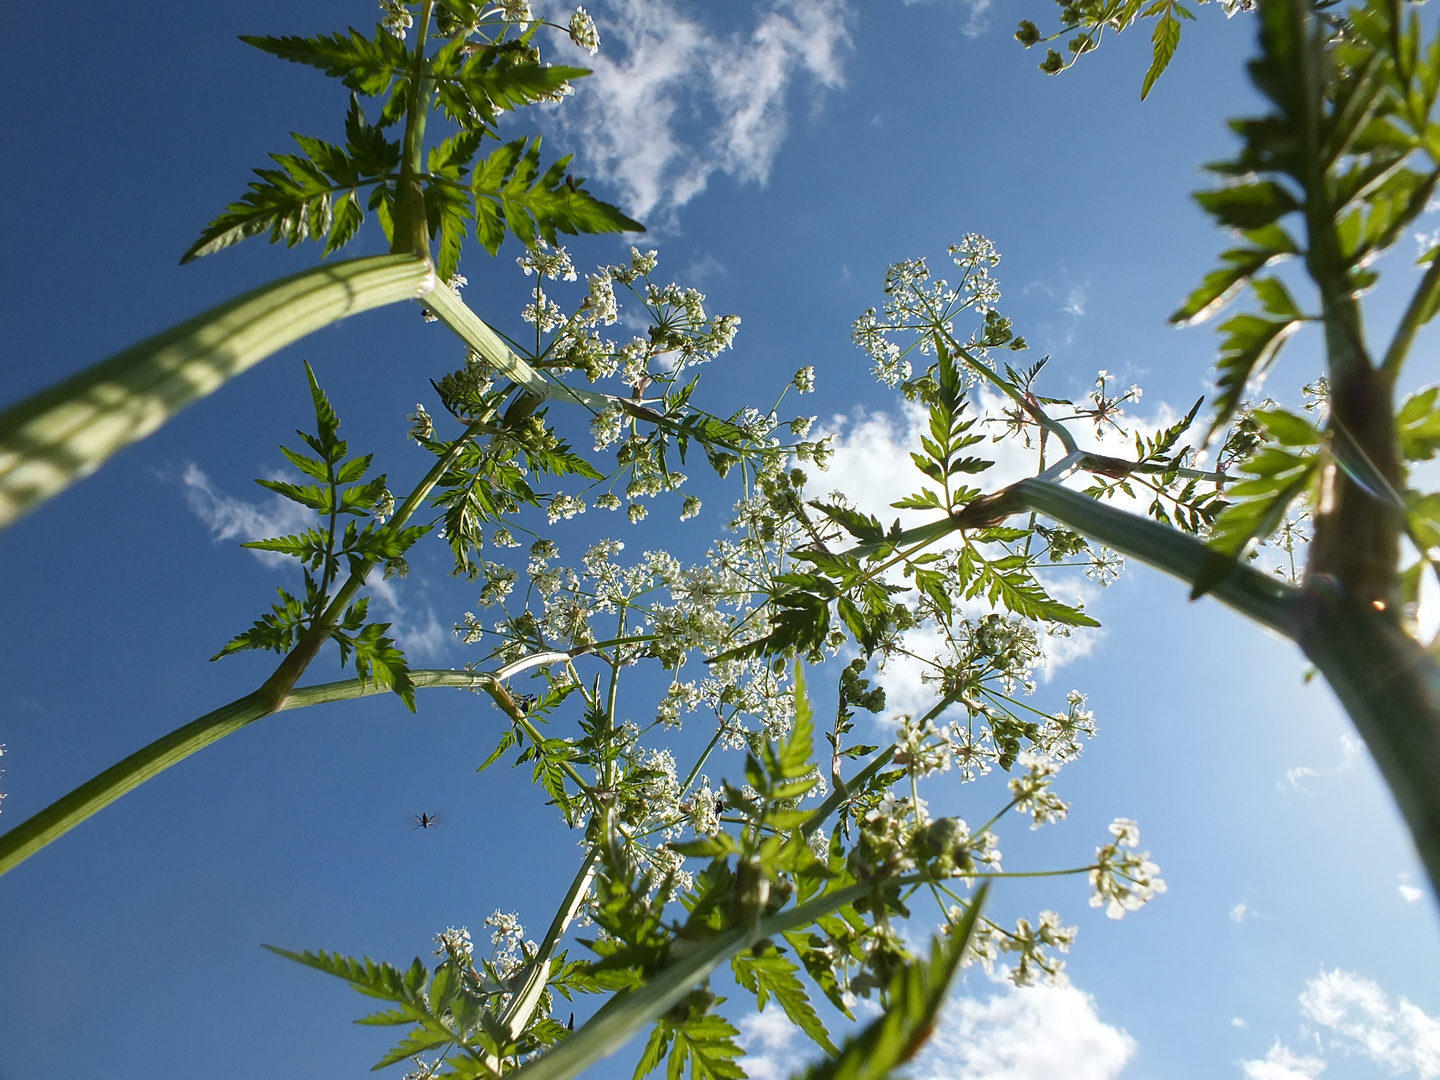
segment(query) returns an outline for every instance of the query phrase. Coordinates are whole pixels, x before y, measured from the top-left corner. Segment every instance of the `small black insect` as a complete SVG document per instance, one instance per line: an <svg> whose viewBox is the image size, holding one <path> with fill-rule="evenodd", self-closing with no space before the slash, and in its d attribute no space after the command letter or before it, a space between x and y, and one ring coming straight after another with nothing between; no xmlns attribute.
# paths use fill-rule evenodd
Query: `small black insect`
<svg viewBox="0 0 1440 1080"><path fill-rule="evenodd" d="M570 1015L569 1020L567 1024L567 1030L574 1032L574 1021L575 1019L573 1011Z"/></svg>
<svg viewBox="0 0 1440 1080"><path fill-rule="evenodd" d="M413 828L420 829L429 829L434 827L438 824L438 820L437 816L423 813L414 817L416 824Z"/></svg>

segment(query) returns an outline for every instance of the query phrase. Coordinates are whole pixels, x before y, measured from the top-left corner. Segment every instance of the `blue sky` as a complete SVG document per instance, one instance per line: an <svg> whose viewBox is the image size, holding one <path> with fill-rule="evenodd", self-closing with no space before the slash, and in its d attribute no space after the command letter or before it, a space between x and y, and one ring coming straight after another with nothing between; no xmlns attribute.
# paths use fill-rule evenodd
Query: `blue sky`
<svg viewBox="0 0 1440 1080"><path fill-rule="evenodd" d="M736 345L706 376L716 411L768 401L796 367L815 365L820 388L806 403L842 441L832 484L881 503L875 463L903 462L909 421L848 339L851 320L879 299L884 267L979 231L998 245L1005 311L1051 366L1049 389L1083 395L1098 368L1145 387L1137 421L1184 411L1206 388L1215 335L1164 324L1224 243L1189 200L1201 164L1230 150L1224 122L1255 104L1242 76L1253 27L1208 4L1148 101L1137 100L1148 42L1135 32L1053 80L1009 37L1017 19L1050 16L1040 3L595 0L603 44L595 76L540 124L598 190L648 222L665 271L744 320ZM1006 856L1041 866L1087 857L1113 817L1137 818L1170 892L1118 923L1089 908L1083 881L1004 886L995 907L1010 917L1053 906L1081 929L1068 966L1072 989L1016 992L970 968L937 1048L913 1074L964 1080L1104 1078L1440 1076L1440 945L1434 904L1388 797L1343 715L1293 647L1134 565L1089 607L1105 626L1040 686L1039 698L1086 691L1102 734L1063 778L1070 819L1032 836L1010 824ZM385 1047L349 1022L363 1003L344 986L264 953L261 942L403 960L429 951L433 933L504 909L542 927L571 873L573 840L517 771L474 772L499 735L498 714L466 695L430 691L417 718L386 698L267 719L171 769L0 879L0 1080L31 1080L55 1071L126 1078L360 1075ZM0 733L7 828L149 740L249 690L269 670L261 657L205 662L289 578L236 546L274 507L250 481L277 469L275 445L308 420L301 357L312 361L352 439L407 477L425 467L403 420L455 347L404 308L355 317L273 357L0 536ZM249 244L182 268L177 257L290 130L334 137L345 102L319 75L266 57L236 41L238 33L313 33L371 21L368 1L73 4L46 18L15 4L0 10L13 49L0 77L8 167L0 177L8 221L0 282L0 404L12 402L239 291L311 264L316 252ZM475 600L434 544L394 595L393 614L416 663L456 667L469 658L448 628ZM517 330L525 287L511 242L496 261L468 255L466 300L495 324ZM629 543L693 551L724 522L719 499L697 523L581 521ZM774 1025L749 1020L757 1080L785 1077L801 1049ZM1279 397L1314 375L1317 353L1303 336L1271 378ZM568 246L578 267L621 259L623 244L584 237ZM629 1076L633 1050L599 1067L596 1076ZM421 810L443 817L436 831L408 827Z"/></svg>

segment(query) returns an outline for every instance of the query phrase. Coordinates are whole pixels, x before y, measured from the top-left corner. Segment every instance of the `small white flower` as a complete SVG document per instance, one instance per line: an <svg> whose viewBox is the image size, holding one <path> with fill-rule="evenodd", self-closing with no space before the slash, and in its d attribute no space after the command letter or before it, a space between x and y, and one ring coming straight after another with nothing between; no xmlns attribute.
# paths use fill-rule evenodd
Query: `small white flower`
<svg viewBox="0 0 1440 1080"><path fill-rule="evenodd" d="M547 521L552 524L561 519L569 519L585 512L586 504L584 500L576 496L565 494L561 494L554 497L547 508Z"/></svg>
<svg viewBox="0 0 1440 1080"><path fill-rule="evenodd" d="M417 403L415 413L408 415L407 420L412 424L409 437L417 441L424 440L430 440L434 434L434 427L432 419L423 405Z"/></svg>
<svg viewBox="0 0 1440 1080"><path fill-rule="evenodd" d="M810 393L815 389L815 369L813 365L809 365L796 372L791 382L799 393Z"/></svg>
<svg viewBox="0 0 1440 1080"><path fill-rule="evenodd" d="M406 31L413 26L413 17L401 0L380 0L379 5L383 13L381 19L382 27L402 42L406 36Z"/></svg>

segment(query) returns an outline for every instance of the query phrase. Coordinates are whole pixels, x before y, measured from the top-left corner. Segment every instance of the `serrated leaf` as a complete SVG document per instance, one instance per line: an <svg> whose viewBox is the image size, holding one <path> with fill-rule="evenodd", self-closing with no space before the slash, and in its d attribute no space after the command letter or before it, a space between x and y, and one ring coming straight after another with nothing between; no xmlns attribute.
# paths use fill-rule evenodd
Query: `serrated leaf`
<svg viewBox="0 0 1440 1080"><path fill-rule="evenodd" d="M1221 225L1246 230L1259 229L1274 224L1281 216L1299 209L1300 205L1287 190L1275 181L1263 180L1195 194L1195 198Z"/></svg>
<svg viewBox="0 0 1440 1080"><path fill-rule="evenodd" d="M1216 312L1251 277L1273 261L1298 252L1298 248L1287 232L1278 225L1273 224L1260 229L1246 232L1245 237L1253 246L1231 249L1222 253L1220 268L1208 274L1183 305L1169 317L1171 322L1187 326L1203 321Z"/></svg>
<svg viewBox="0 0 1440 1080"><path fill-rule="evenodd" d="M1177 48L1181 34L1179 22L1168 7L1163 17L1157 22L1152 35L1152 62L1144 78L1141 94L1142 102L1147 97L1155 82L1168 66Z"/></svg>
<svg viewBox="0 0 1440 1080"><path fill-rule="evenodd" d="M374 961L367 957L357 960L339 953L328 953L324 950L297 952L266 944L264 948L290 960L346 980L357 990L369 996L397 1002L413 1002L421 992L426 982L426 970L418 957L408 971L403 972L387 963Z"/></svg>
<svg viewBox="0 0 1440 1080"><path fill-rule="evenodd" d="M1267 319L1253 314L1241 314L1220 325L1219 330L1224 335L1217 364L1218 369L1216 411L1206 436L1207 440L1233 416L1251 380L1262 377L1286 341L1302 323L1296 318Z"/></svg>
<svg viewBox="0 0 1440 1080"><path fill-rule="evenodd" d="M240 40L282 59L318 68L330 76L341 80L350 89L371 96L379 95L387 89L397 73L404 70L410 59L403 42L388 33L380 33L372 40L352 28L348 35L338 34L308 38L241 35Z"/></svg>
<svg viewBox="0 0 1440 1080"><path fill-rule="evenodd" d="M1431 460L1440 448L1440 409L1436 409L1436 400L1440 393L1440 387L1431 386L1408 397L1396 415L1396 427L1403 457L1407 460Z"/></svg>

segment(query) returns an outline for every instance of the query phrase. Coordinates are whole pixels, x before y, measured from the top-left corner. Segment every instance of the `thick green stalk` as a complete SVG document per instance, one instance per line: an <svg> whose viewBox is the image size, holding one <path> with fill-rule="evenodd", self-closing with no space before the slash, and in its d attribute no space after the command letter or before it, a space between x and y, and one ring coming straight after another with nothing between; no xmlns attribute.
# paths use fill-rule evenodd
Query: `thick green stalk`
<svg viewBox="0 0 1440 1080"><path fill-rule="evenodd" d="M425 306L501 375L540 400L552 398L574 401L594 411L604 411L617 399L595 391L575 387L547 378L514 353L499 335L479 318L464 302L457 292L444 283L438 283L424 299Z"/></svg>
<svg viewBox="0 0 1440 1080"><path fill-rule="evenodd" d="M1300 600L1297 639L1306 654L1322 672L1351 717L1396 800L1436 895L1440 895L1440 668L1435 657L1404 632L1393 611L1381 611L1322 580L1309 583Z"/></svg>
<svg viewBox="0 0 1440 1080"><path fill-rule="evenodd" d="M434 0L426 0L420 17L411 73L410 99L407 110L400 175L397 186L391 250L393 254L414 254L430 261L430 237L421 176L424 172L424 142L433 84L428 72L426 49Z"/></svg>
<svg viewBox="0 0 1440 1080"><path fill-rule="evenodd" d="M723 961L764 938L807 925L819 917L869 894L875 886L862 883L828 893L797 907L785 910L748 926L740 926L713 937L660 971L642 989L616 995L586 1024L554 1048L510 1074L518 1080L570 1080L594 1062L617 1051L655 1017L679 1003L697 983L703 980Z"/></svg>
<svg viewBox="0 0 1440 1080"><path fill-rule="evenodd" d="M357 259L315 268L258 288L182 323L13 406L0 413L0 529L96 469L115 452L151 434L180 409L218 389L224 382L301 337L347 316L398 301L422 296L434 285L434 273L422 259L394 255Z"/></svg>
<svg viewBox="0 0 1440 1080"><path fill-rule="evenodd" d="M1176 529L1098 501L1061 485L1029 478L1014 485L1020 503L1120 552L1193 585L1212 560L1222 557L1199 540ZM1238 562L1208 593L1229 606L1285 636L1295 638L1295 606L1299 593L1292 585Z"/></svg>
<svg viewBox="0 0 1440 1080"><path fill-rule="evenodd" d="M517 1040L532 1018L551 974L555 950L564 934L579 912L588 895L595 873L600 851L599 846L592 846L587 855L534 958L530 961L524 982L513 995L500 1020L511 1041ZM499 1072L500 1061L491 1057L486 1063Z"/></svg>
<svg viewBox="0 0 1440 1080"><path fill-rule="evenodd" d="M277 710L269 709L265 696L257 691L216 709L145 746L0 836L0 876L112 802L183 759L276 710L283 711L390 692L372 681L352 679L292 689ZM568 652L542 654L550 660L523 659L492 673L463 670L421 670L410 673L416 689L438 687L484 690L538 663L568 660Z"/></svg>

